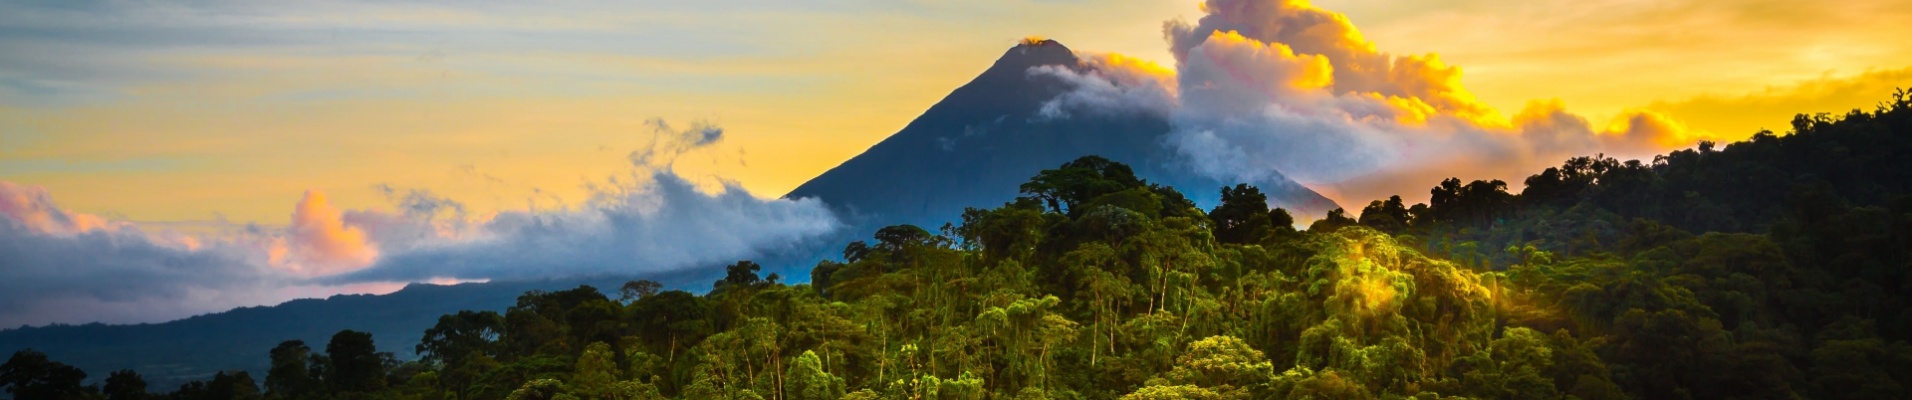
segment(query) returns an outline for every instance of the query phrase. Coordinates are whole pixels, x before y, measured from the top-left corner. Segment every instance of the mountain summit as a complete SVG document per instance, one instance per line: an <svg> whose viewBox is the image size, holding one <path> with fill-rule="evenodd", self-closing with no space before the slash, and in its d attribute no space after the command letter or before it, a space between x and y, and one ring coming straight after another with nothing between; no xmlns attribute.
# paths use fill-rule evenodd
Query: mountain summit
<svg viewBox="0 0 1912 400"><path fill-rule="evenodd" d="M893 135L860 154L791 191L785 198L818 197L858 227L857 238L884 225L908 223L933 229L958 217L964 207L993 207L1017 197L1019 185L1041 170L1054 168L1083 155L1097 155L1132 166L1139 177L1179 189L1204 208L1219 202L1219 187L1235 184L1203 176L1177 164L1180 156L1162 143L1172 127L1164 117L1143 113L1046 118L1040 115L1043 104L1071 90L1070 84L1052 76L1029 72L1042 65L1086 69L1072 50L1056 41L1031 39L1009 49L985 71L941 100ZM1251 182L1269 195L1271 205L1286 208L1304 220L1336 207L1332 201L1276 173L1271 182Z"/></svg>

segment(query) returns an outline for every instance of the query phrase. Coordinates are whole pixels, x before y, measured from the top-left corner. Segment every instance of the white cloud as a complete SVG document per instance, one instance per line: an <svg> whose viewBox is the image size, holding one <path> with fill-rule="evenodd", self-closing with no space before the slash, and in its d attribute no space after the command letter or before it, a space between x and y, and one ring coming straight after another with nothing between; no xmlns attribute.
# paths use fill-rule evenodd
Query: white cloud
<svg viewBox="0 0 1912 400"><path fill-rule="evenodd" d="M474 219L463 213L462 203L425 191L381 187L393 200L399 211L338 210L321 193L310 190L296 206L287 228L250 226L221 233L146 232L135 224L61 209L43 188L0 181L0 325L102 322L155 322L302 297L343 293L390 292L409 282L479 281L639 274L721 264L809 244L841 228L841 222L817 199L762 199L727 181L713 194L671 171L671 160L722 140L723 130L705 123L681 131L655 120L653 145L630 154L633 170L628 177L597 186L590 202L563 208L505 212Z"/></svg>
<svg viewBox="0 0 1912 400"><path fill-rule="evenodd" d="M667 271L745 259L779 249L794 248L839 229L842 225L823 203L814 199L761 199L734 185L726 185L721 193L707 194L679 176L660 172L631 190L573 209L538 212L503 212L458 238L422 241L405 250L395 251L365 270L327 278L332 283L380 281L418 281L439 277L463 279L527 279L569 276L630 274Z"/></svg>
<svg viewBox="0 0 1912 400"><path fill-rule="evenodd" d="M59 322L74 323L98 321L128 322L175 318L265 300L268 294L257 285L275 274L250 258L243 248L224 241L208 242L171 233L147 233L127 223L62 210L42 188L0 181L0 199L29 200L25 202L0 200L0 235L0 326Z"/></svg>
<svg viewBox="0 0 1912 400"><path fill-rule="evenodd" d="M1165 115L1175 108L1177 99L1175 95L1176 85L1173 71L1147 61L1110 53L1098 54L1078 54L1082 66L1045 65L1033 68L1027 72L1032 76L1045 76L1059 80L1073 89L1053 99L1044 102L1037 115L1042 118L1063 119L1071 118L1071 111L1111 114L1142 113Z"/></svg>

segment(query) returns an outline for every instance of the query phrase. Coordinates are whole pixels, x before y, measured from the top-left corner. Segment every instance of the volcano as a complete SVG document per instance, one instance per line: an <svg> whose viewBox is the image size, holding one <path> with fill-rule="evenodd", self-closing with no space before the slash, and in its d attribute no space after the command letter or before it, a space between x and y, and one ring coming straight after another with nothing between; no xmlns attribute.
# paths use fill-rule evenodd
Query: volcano
<svg viewBox="0 0 1912 400"><path fill-rule="evenodd" d="M1041 115L1042 104L1074 90L1071 84L1051 75L1030 73L1033 68L1055 65L1079 70L1087 68L1073 51L1055 40L1027 41L1012 48L977 77L945 97L899 131L861 153L791 191L784 198L816 197L828 204L862 237L882 226L908 223L932 229L956 220L965 207L988 208L1016 198L1019 186L1037 173L1085 155L1096 155L1130 165L1139 177L1178 189L1204 209L1218 204L1220 187L1235 185L1195 173L1163 142L1172 129L1166 117L1145 113L1083 115L1054 119ZM1300 220L1312 220L1338 206L1330 200L1276 172L1263 182L1241 182L1257 186L1269 196L1270 206L1287 209Z"/></svg>

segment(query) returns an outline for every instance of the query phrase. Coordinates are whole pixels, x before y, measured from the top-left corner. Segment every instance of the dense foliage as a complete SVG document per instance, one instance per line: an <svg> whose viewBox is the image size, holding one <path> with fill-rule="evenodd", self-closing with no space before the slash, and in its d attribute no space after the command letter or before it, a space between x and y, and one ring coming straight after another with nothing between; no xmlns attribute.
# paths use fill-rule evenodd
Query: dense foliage
<svg viewBox="0 0 1912 400"><path fill-rule="evenodd" d="M886 228L814 267L809 284L786 285L750 261L737 262L704 296L633 281L611 298L594 287L527 293L505 312L469 311L443 316L416 347L421 359L402 363L375 351L369 334L341 331L319 352L296 340L277 345L262 386L246 372L226 373L151 397L137 372L116 371L99 386L81 386L86 374L31 350L15 354L0 369L0 382L17 398L317 399L322 398L465 399L850 399L1121 398L1126 399L1361 398L1891 398L1907 391L1912 372L1912 156L1912 98L1903 90L1874 112L1798 117L1786 136L1766 132L1719 150L1709 143L1644 162L1578 157L1528 178L1517 195L1501 181L1441 181L1426 204L1407 205L1398 197L1372 202L1354 219L1338 211L1300 231L1253 186L1223 187L1218 208L1200 211L1178 191L1141 180L1122 164L1090 156L1041 173L1022 186L1024 197L992 209L971 209L937 233L907 224Z"/></svg>

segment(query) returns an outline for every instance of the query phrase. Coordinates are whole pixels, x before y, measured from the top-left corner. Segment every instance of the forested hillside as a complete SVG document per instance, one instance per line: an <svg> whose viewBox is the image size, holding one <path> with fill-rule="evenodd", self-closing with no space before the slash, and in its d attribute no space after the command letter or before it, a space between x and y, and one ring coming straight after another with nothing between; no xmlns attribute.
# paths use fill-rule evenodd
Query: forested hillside
<svg viewBox="0 0 1912 400"><path fill-rule="evenodd" d="M1253 186L1221 187L1219 207L1199 210L1176 189L1147 183L1122 164L1088 156L1031 177L1014 203L964 211L960 224L932 230L898 224L845 247L840 259L815 265L810 284L787 284L748 261L737 262L704 296L631 281L610 298L594 287L527 293L505 312L473 311L443 316L416 347L422 359L400 363L375 351L370 334L342 331L323 346L290 341L271 349L272 369L264 378L236 371L178 388L145 388L136 371L115 372L100 385L81 387L85 374L30 350L15 354L0 369L0 383L21 399L90 398L158 398L627 399L1023 399L1448 398L1539 399L1890 398L1903 396L1912 380L1912 191L1912 97L1902 90L1873 112L1797 117L1786 134L1762 133L1747 141L1675 152L1646 162L1580 157L1531 176L1517 195L1506 182L1448 180L1433 187L1429 203L1406 205L1399 197L1377 200L1353 219L1338 210L1300 231Z"/></svg>

